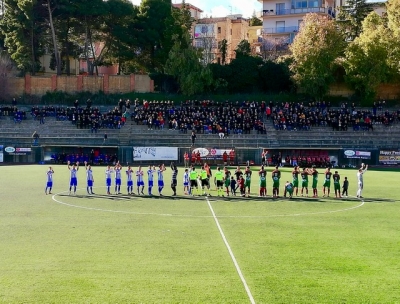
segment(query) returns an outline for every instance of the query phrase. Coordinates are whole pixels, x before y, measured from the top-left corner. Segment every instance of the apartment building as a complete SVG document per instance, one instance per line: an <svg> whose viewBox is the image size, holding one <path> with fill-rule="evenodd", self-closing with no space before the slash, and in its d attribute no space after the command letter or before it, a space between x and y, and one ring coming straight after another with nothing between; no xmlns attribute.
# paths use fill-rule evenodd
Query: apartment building
<svg viewBox="0 0 400 304"><path fill-rule="evenodd" d="M196 20L200 19L203 12L201 9L189 3L185 3L185 7L190 11L191 17L195 20ZM183 3L175 3L177 4L172 4L173 7L181 9L183 5Z"/></svg>
<svg viewBox="0 0 400 304"><path fill-rule="evenodd" d="M234 59L236 54L235 51L241 40L248 40L248 35L249 21L247 18L243 18L241 14L236 14L234 15L229 15L225 17L220 17L214 18L212 17L199 19L194 26L193 39L194 46L203 49L203 57L204 63L222 63L222 52L220 52L220 48L221 44L224 39L227 41L227 46L225 63L229 63Z"/></svg>
<svg viewBox="0 0 400 304"><path fill-rule="evenodd" d="M249 26L248 31L248 40L251 46L251 51L253 55L255 55L260 54L261 50L261 46L262 38L261 38L259 33L262 31L263 26L261 25L259 26Z"/></svg>
<svg viewBox="0 0 400 304"><path fill-rule="evenodd" d="M259 33L263 40L270 44L290 44L298 31L304 16L308 13L315 13L327 16L333 18L335 17L336 4L335 0L258 0L264 5L261 14L260 14L263 21L263 28Z"/></svg>
<svg viewBox="0 0 400 304"><path fill-rule="evenodd" d="M263 6L262 11L258 14L263 21L263 28L259 30L258 34L262 41L260 48L266 50L278 47L282 49L286 45L292 43L295 36L299 29L304 16L309 13L315 13L326 16L329 18L335 18L338 7L346 5L346 0L259 0ZM370 3L372 8L378 15L382 16L385 14L386 10L384 2Z"/></svg>

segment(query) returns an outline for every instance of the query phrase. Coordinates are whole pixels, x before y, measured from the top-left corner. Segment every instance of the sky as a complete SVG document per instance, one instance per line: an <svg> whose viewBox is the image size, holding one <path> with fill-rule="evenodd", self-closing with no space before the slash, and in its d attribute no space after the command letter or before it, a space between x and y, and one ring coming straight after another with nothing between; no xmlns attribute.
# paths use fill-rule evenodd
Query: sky
<svg viewBox="0 0 400 304"><path fill-rule="evenodd" d="M224 17L231 14L241 14L245 17L251 17L254 11L262 11L262 5L260 1L254 0L186 0L185 2L193 5L203 10L203 14L202 17ZM141 0L131 0L134 5L140 5ZM181 0L172 0L173 3L181 3Z"/></svg>

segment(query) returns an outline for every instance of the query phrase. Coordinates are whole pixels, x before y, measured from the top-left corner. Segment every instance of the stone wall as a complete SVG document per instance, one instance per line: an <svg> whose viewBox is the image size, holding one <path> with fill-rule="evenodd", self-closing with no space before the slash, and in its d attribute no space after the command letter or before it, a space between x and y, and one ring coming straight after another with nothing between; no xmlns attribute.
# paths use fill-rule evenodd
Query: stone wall
<svg viewBox="0 0 400 304"><path fill-rule="evenodd" d="M400 84L383 84L378 87L377 98L380 99L386 99L390 100L399 99L400 97ZM343 83L338 83L331 85L331 86L328 94L332 96L338 96L349 97L354 94L354 91L345 84Z"/></svg>
<svg viewBox="0 0 400 304"><path fill-rule="evenodd" d="M133 75L123 75L86 76L59 76L53 75L48 77L44 76L33 76L27 75L24 77L0 77L0 98L9 98L26 94L40 96L52 91L61 91L69 93L75 93L85 91L95 93L102 91L107 94L110 93L148 92L154 92L154 83L148 75Z"/></svg>

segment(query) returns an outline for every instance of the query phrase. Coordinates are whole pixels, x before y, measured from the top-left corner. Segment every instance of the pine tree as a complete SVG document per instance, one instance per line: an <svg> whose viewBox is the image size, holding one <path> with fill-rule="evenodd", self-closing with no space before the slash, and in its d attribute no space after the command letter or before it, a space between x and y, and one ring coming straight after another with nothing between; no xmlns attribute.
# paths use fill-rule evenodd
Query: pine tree
<svg viewBox="0 0 400 304"><path fill-rule="evenodd" d="M339 8L338 14L336 18L337 23L342 32L345 36L346 41L352 41L359 36L362 30L362 23L363 21L373 9L371 4L366 2L368 0L348 0L346 5Z"/></svg>

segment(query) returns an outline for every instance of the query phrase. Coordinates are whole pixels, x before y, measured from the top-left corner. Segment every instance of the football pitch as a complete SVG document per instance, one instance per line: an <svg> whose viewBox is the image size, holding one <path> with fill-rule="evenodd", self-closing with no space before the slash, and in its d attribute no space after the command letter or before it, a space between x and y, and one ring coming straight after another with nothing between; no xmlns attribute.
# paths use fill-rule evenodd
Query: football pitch
<svg viewBox="0 0 400 304"><path fill-rule="evenodd" d="M342 179L347 176L350 183L348 198L334 199L332 184L330 198L322 198L323 170L319 169L318 198L295 197L291 199L271 197L272 192L271 167L267 171L267 198L258 198L258 175L253 171L251 197L217 197L213 182L211 197L184 195L182 183L183 168L179 168L177 197L171 196L171 168L166 168L164 197L158 196L156 187L152 188L154 196L127 196L125 175L120 195L106 195L104 167L94 167L95 195L86 195L85 167L81 167L78 173L78 190L76 195L68 195L69 173L67 166L55 165L53 195L44 195L47 165L30 165L26 166L0 166L1 203L0 211L0 303L400 303L400 197L398 187L400 172L367 170L364 177L363 199L356 199L356 169L338 169ZM286 180L291 180L290 169L282 169L281 194Z"/></svg>

